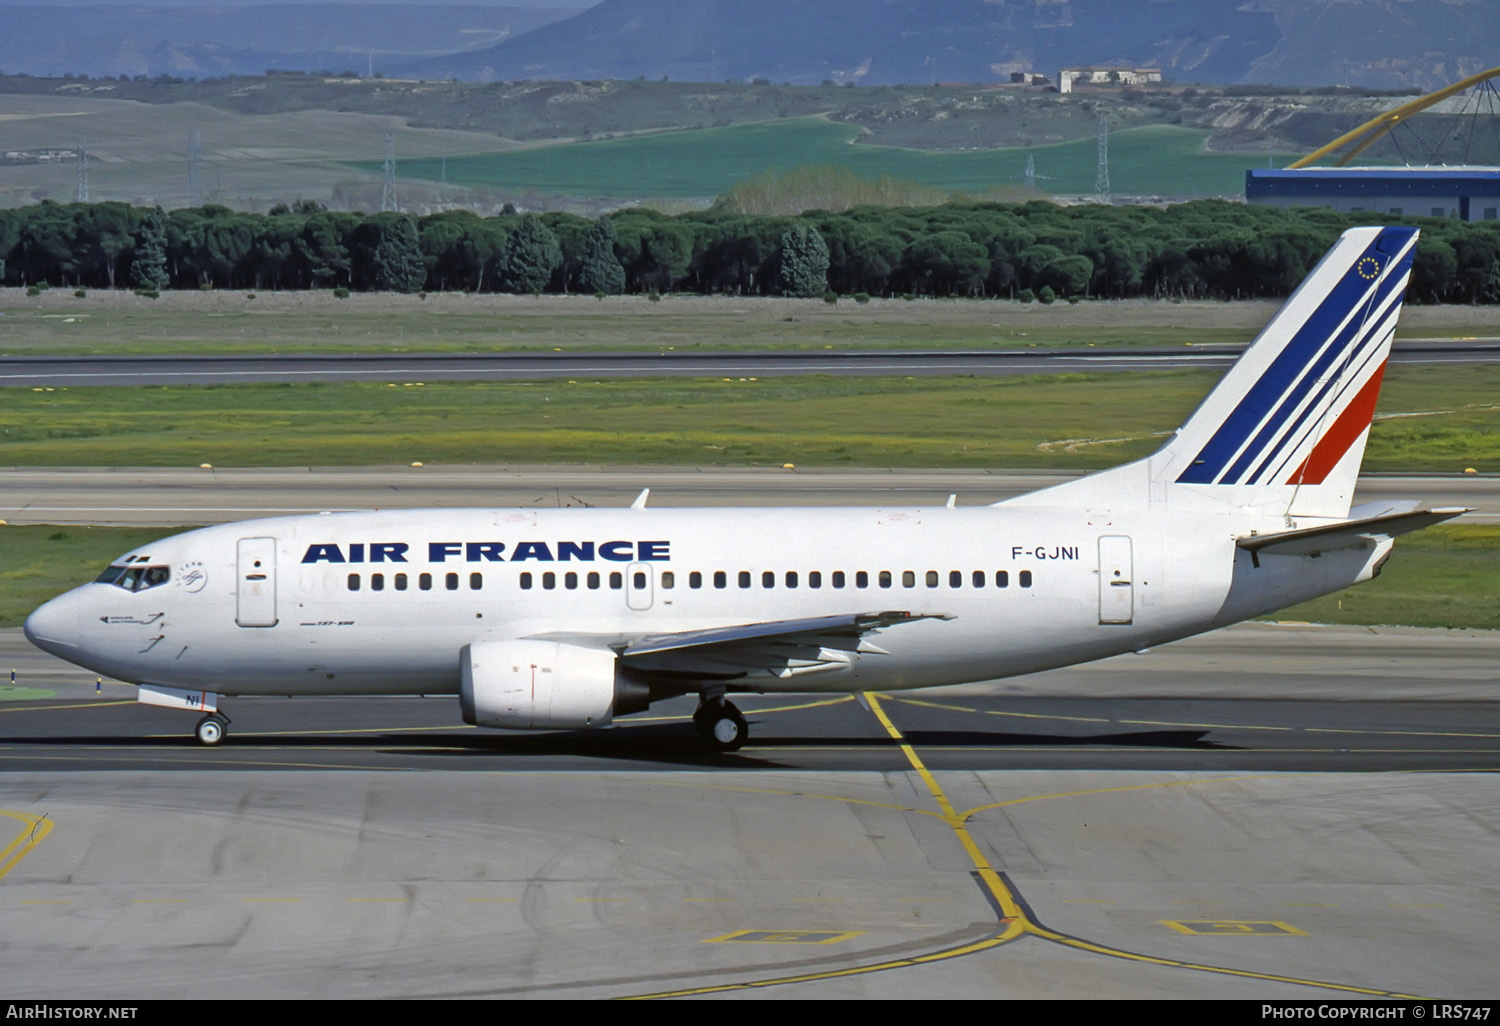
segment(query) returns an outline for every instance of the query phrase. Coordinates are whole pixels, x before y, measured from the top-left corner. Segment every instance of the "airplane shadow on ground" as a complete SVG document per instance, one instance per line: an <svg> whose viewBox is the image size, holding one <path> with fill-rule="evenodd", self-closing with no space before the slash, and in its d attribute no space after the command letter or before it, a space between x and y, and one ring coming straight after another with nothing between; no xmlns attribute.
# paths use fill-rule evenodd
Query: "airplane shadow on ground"
<svg viewBox="0 0 1500 1026"><path fill-rule="evenodd" d="M800 764L794 753L814 749L825 752L872 755L897 751L894 741L883 735L845 736L808 734L752 737L746 750L726 753L711 750L690 730L679 724L655 724L601 731L578 731L531 734L374 731L368 734L321 734L314 730L292 734L232 733L216 748L203 747L189 735L145 738L125 735L0 737L0 745L82 747L120 750L142 746L199 752L208 757L212 752L329 751L365 752L386 756L446 760L574 758L663 763L687 767L797 768ZM915 748L977 753L1024 749L1098 748L1102 750L1241 751L1242 747L1209 741L1207 730L1157 730L1091 734L1026 733L967 730L920 730L907 732L904 740Z"/></svg>

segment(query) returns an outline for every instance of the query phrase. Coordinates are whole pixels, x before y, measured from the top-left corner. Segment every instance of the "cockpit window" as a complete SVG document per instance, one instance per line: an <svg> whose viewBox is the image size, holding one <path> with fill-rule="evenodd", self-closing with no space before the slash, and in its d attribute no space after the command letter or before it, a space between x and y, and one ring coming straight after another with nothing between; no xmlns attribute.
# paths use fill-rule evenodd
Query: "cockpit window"
<svg viewBox="0 0 1500 1026"><path fill-rule="evenodd" d="M96 583L112 584L125 590L135 592L146 590L167 583L170 579L170 568L166 566L143 566L111 565L96 579Z"/></svg>

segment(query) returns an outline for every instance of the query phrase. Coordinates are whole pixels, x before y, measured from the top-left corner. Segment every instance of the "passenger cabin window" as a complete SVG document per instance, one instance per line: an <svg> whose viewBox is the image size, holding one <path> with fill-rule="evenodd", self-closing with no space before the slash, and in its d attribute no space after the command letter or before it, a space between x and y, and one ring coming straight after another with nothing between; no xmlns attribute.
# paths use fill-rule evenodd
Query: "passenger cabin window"
<svg viewBox="0 0 1500 1026"><path fill-rule="evenodd" d="M96 578L96 583L112 584L127 591L139 592L165 584L170 580L170 568L166 566L139 566L111 565Z"/></svg>
<svg viewBox="0 0 1500 1026"><path fill-rule="evenodd" d="M1019 585L1023 588L1030 588L1032 585L1032 572L1028 570L1023 570L1019 572Z"/></svg>

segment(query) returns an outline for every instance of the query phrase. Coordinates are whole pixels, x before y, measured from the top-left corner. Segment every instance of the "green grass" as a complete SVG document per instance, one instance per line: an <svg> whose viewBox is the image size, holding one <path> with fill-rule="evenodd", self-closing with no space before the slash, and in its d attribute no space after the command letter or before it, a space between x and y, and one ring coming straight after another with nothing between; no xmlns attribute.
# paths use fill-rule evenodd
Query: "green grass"
<svg viewBox="0 0 1500 1026"><path fill-rule="evenodd" d="M1268 619L1340 624L1378 624L1434 627L1500 629L1500 530L1498 526L1442 525L1396 539L1395 551L1376 580L1281 611Z"/></svg>
<svg viewBox="0 0 1500 1026"><path fill-rule="evenodd" d="M737 183L771 169L786 171L805 164L846 166L868 179L890 176L940 188L983 194L995 187L1023 184L1027 155L1033 156L1043 192L1059 194L1092 194L1095 188L1097 149L1094 138L1045 145L971 151L935 152L856 143L861 129L815 116L753 124L551 145L505 152L446 158L446 181L455 185L534 189L572 195L685 197L721 195ZM1111 189L1121 194L1243 195L1245 169L1266 165L1267 154L1211 154L1204 151L1205 130L1158 125L1121 130L1108 139ZM437 182L445 172L437 159L403 160L401 174ZM354 166L377 173L380 163L367 161ZM1271 157L1279 167L1294 157L1284 154Z"/></svg>
<svg viewBox="0 0 1500 1026"><path fill-rule="evenodd" d="M278 466L391 464L415 461L477 463L603 463L758 466L794 463L802 466L1099 468L1147 454L1191 412L1219 375L1215 370L1026 377L667 379L621 381L471 382L397 386L379 383L7 390L0 391L0 465ZM1371 471L1456 472L1471 466L1488 473L1500 467L1500 366L1395 366L1389 372L1380 410L1427 415L1376 421L1364 468Z"/></svg>
<svg viewBox="0 0 1500 1026"><path fill-rule="evenodd" d="M256 354L260 353L629 351L1015 349L1031 347L1126 347L1248 343L1276 309L1269 301L1244 303L1140 301L1041 305L1001 300L880 300L860 305L847 298L832 306L818 300L680 296L649 304L644 297L609 297L430 294L426 297L357 293L342 301L328 293L259 293L253 301L240 292L167 292L158 301L97 289L81 299L60 288L28 300L20 289L0 290L0 355ZM1455 338L1500 336L1500 308L1447 306L1407 308L1400 338Z"/></svg>
<svg viewBox="0 0 1500 1026"><path fill-rule="evenodd" d="M94 579L108 563L138 546L172 533L169 529L35 526L0 526L0 627L18 627L34 608L60 593Z"/></svg>
<svg viewBox="0 0 1500 1026"><path fill-rule="evenodd" d="M95 290L82 300L67 296L21 299L19 290L9 290L12 302L0 302L0 355L85 355L426 352L679 351L1066 347L1076 345L1137 347L1249 342L1258 327L1195 327L1196 304L1134 305L1127 324L1089 324L1110 319L1106 304L1027 306L1009 301L884 301L861 306L846 298L836 306L813 301L675 297L651 305L641 297L592 298L431 295L428 299L356 294L341 302L323 294L259 294L253 302L240 293L168 294L156 301ZM1486 333L1466 325L1465 334Z"/></svg>
<svg viewBox="0 0 1500 1026"><path fill-rule="evenodd" d="M1439 627L1500 628L1500 592L1493 584L1500 576L1500 527L1444 525L1397 539L1395 554L1375 581L1277 613L1275 619L1352 624L1396 624ZM120 555L171 532L166 528L0 527L0 627L18 627L32 609L61 592L93 579L102 567Z"/></svg>

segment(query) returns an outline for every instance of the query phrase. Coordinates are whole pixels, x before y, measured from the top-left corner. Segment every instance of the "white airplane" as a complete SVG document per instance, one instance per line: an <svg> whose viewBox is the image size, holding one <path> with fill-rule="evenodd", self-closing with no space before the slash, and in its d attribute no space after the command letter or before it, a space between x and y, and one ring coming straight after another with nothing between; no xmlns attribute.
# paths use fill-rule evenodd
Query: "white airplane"
<svg viewBox="0 0 1500 1026"><path fill-rule="evenodd" d="M990 506L917 508L650 509L646 492L629 508L383 511L294 516L208 527L162 539L116 560L100 577L39 607L24 630L36 646L94 672L137 684L139 701L203 712L195 733L205 745L222 740L228 722L217 704L222 695L457 695L464 722L483 727L545 730L601 727L664 698L697 692L696 728L711 747L731 751L746 742L748 725L727 696L736 692L858 693L983 681L1084 662L1184 638L1369 580L1381 570L1396 536L1466 512L1386 503L1351 509L1351 500L1419 233L1404 227L1347 230L1182 427L1150 457Z"/></svg>

